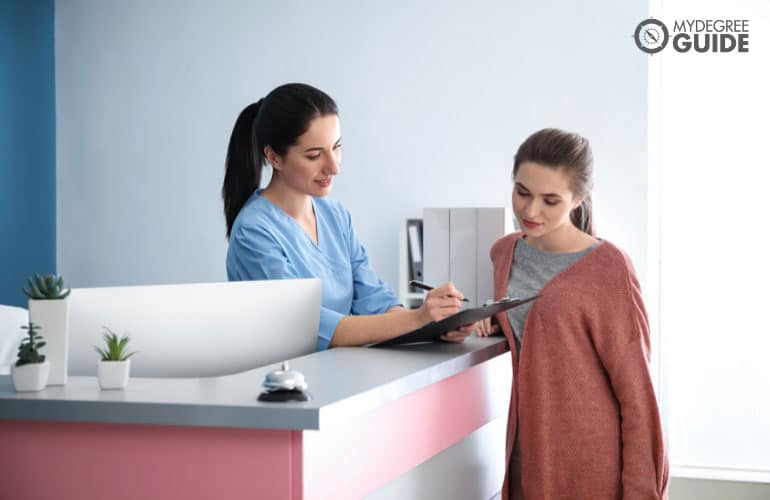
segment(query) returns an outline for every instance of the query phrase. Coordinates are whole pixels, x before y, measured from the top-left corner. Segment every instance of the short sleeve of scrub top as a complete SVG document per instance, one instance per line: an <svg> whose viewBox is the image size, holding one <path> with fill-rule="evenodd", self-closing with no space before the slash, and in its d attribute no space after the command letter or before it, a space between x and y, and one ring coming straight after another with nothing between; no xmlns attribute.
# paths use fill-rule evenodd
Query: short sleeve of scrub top
<svg viewBox="0 0 770 500"><path fill-rule="evenodd" d="M314 243L299 224L270 201L260 196L260 189L249 198L235 220L231 233L226 262L228 281L301 278L320 278L322 282L322 299L317 350L326 349L340 320L350 314L359 315L380 314L400 304L392 290L379 279L370 265L366 251L356 235L349 212L337 201L326 197L312 199L317 221L318 245Z"/></svg>

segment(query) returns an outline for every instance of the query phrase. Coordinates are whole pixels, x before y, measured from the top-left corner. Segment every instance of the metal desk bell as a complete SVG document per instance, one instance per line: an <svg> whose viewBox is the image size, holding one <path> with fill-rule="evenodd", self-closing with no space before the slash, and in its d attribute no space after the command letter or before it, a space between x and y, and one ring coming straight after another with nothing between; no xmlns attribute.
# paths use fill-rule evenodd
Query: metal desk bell
<svg viewBox="0 0 770 500"><path fill-rule="evenodd" d="M288 361L284 361L280 369L269 372L266 376L263 385L265 391L261 393L258 399L260 401L275 402L298 401L308 401L309 397L306 392L308 386L304 376L301 372L289 368Z"/></svg>

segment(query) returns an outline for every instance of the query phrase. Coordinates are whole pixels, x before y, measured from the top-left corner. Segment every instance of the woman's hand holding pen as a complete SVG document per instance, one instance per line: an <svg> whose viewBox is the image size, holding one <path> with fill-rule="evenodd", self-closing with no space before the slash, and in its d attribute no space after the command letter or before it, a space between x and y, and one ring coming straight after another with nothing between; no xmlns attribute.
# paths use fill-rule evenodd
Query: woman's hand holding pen
<svg viewBox="0 0 770 500"><path fill-rule="evenodd" d="M450 282L441 286L434 288L428 292L422 305L420 311L425 323L433 321L437 321L456 313L461 309L462 303L464 295ZM475 324L462 327L457 330L451 331L441 336L441 339L448 342L459 343L464 341L475 329Z"/></svg>
<svg viewBox="0 0 770 500"><path fill-rule="evenodd" d="M434 321L438 321L458 312L462 305L463 294L450 282L432 289L428 292L421 307L419 309L421 319L424 324Z"/></svg>

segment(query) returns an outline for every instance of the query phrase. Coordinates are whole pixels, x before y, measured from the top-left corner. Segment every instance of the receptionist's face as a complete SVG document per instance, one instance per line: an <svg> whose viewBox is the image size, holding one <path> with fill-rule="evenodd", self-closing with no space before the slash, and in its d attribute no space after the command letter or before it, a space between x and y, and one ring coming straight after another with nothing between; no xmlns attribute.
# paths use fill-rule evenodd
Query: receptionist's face
<svg viewBox="0 0 770 500"><path fill-rule="evenodd" d="M275 158L274 169L279 172L281 182L294 191L312 196L327 196L331 191L333 177L339 173L339 165L341 157L340 130L339 120L336 115L327 115L315 118L311 121L308 130L298 138L296 143L288 149L284 156Z"/></svg>
<svg viewBox="0 0 770 500"><path fill-rule="evenodd" d="M531 238L538 238L566 228L571 228L570 213L583 200L575 198L569 186L570 176L561 169L555 169L532 162L525 162L520 165L514 180L514 186L512 196L512 202L514 213L524 234Z"/></svg>

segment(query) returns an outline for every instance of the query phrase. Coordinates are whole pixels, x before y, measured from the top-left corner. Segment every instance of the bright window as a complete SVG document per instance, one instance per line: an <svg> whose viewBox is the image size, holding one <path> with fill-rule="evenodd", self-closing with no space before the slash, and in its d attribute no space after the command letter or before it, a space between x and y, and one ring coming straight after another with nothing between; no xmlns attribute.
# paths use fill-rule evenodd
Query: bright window
<svg viewBox="0 0 770 500"><path fill-rule="evenodd" d="M770 281L770 174L770 3L744 0L729 3L688 0L661 0L651 14L671 27L676 19L749 19L749 53L679 53L670 46L650 58L650 162L651 278L652 301L651 313L660 349L661 398L668 436L672 471L674 475L770 482L770 292L766 289Z"/></svg>

